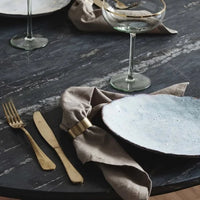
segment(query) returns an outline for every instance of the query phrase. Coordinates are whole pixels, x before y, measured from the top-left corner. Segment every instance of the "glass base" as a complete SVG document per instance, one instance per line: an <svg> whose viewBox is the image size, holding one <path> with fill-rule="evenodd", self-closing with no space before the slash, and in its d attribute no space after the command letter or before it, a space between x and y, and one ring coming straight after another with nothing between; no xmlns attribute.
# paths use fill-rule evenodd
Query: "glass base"
<svg viewBox="0 0 200 200"><path fill-rule="evenodd" d="M31 38L27 38L24 34L23 36L13 36L15 37L11 38L10 43L12 46L18 48L30 51L31 50L32 50L45 47L48 43L48 39L43 37L44 36L39 35L35 35Z"/></svg>
<svg viewBox="0 0 200 200"><path fill-rule="evenodd" d="M127 73L125 74L120 74L115 76L111 78L110 83L115 89L126 92L130 92L143 90L151 86L151 80L147 77L143 75L138 73L134 73L133 75L134 79L132 80L127 80Z"/></svg>

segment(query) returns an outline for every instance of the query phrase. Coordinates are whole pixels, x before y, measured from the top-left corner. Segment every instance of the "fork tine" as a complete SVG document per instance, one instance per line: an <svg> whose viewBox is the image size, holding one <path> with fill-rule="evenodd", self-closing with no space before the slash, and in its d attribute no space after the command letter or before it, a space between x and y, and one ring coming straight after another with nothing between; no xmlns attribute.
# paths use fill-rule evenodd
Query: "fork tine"
<svg viewBox="0 0 200 200"><path fill-rule="evenodd" d="M15 121L16 121L16 122L21 120L19 115L14 105L13 101L12 101L8 102L8 104L9 106Z"/></svg>
<svg viewBox="0 0 200 200"><path fill-rule="evenodd" d="M7 119L8 123L12 123L13 121L12 116L8 107L7 103L3 103L5 104L2 104L5 115Z"/></svg>
<svg viewBox="0 0 200 200"><path fill-rule="evenodd" d="M15 106L12 100L9 102L11 102L13 109L16 115L18 120L21 121L21 119Z"/></svg>
<svg viewBox="0 0 200 200"><path fill-rule="evenodd" d="M4 104L2 104L3 109L7 120L8 122L9 123L10 123L10 119L7 112L6 108Z"/></svg>
<svg viewBox="0 0 200 200"><path fill-rule="evenodd" d="M11 114L13 118L14 122L17 122L17 119L12 107L11 103L9 101L8 103L8 107Z"/></svg>

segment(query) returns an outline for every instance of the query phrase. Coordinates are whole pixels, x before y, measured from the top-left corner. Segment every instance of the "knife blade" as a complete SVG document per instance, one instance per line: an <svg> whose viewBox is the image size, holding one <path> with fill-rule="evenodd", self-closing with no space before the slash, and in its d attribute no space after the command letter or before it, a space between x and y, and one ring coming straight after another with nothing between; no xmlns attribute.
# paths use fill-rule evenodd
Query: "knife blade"
<svg viewBox="0 0 200 200"><path fill-rule="evenodd" d="M33 117L34 122L38 130L42 136L51 147L55 150L62 162L68 175L70 180L74 183L83 183L83 179L82 175L78 172L65 155L60 146L52 130L49 126L46 121L43 117L41 113L39 111L35 111L37 112L34 112Z"/></svg>

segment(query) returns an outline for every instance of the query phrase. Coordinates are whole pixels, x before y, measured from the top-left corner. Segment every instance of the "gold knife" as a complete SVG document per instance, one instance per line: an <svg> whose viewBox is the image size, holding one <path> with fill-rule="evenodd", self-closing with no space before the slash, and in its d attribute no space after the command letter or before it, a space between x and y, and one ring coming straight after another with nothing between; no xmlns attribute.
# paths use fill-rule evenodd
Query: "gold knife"
<svg viewBox="0 0 200 200"><path fill-rule="evenodd" d="M70 179L73 183L83 183L83 178L81 175L74 167L65 155L60 146L53 132L43 117L39 111L35 111L33 115L33 119L37 128L42 136L47 142L57 153L63 164L68 175Z"/></svg>

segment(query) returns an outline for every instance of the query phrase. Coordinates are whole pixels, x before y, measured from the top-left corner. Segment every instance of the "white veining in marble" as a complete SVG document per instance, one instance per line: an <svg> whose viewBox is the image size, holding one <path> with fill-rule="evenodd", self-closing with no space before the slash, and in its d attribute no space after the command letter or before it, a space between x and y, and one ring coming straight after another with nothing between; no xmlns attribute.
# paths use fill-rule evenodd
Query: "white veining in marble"
<svg viewBox="0 0 200 200"><path fill-rule="evenodd" d="M186 38L180 38L180 39L178 43L174 45L174 48L168 50L163 53L163 55L154 56L153 59L151 54L147 54L147 56L150 58L144 61L140 61L138 65L135 65L135 67L138 71L143 72L144 72L151 68L155 68L160 66L168 62L176 57L177 57L183 53L188 54L192 52L192 51L196 51L200 49L200 40L199 40L194 43ZM105 86L109 83L107 82L113 75L123 73L127 71L127 64L125 67L117 71L110 73L103 77L94 79L87 83L87 86L97 86L101 88ZM128 59L124 59L119 62L121 63L128 63Z"/></svg>
<svg viewBox="0 0 200 200"><path fill-rule="evenodd" d="M21 146L21 144L17 144L19 145L16 145L6 149L4 149L4 153L9 152L7 151L13 150Z"/></svg>
<svg viewBox="0 0 200 200"><path fill-rule="evenodd" d="M4 170L1 174L0 172L0 177L8 174L15 169L15 167L11 167L11 168Z"/></svg>
<svg viewBox="0 0 200 200"><path fill-rule="evenodd" d="M93 50L85 54L83 54L79 57L83 58L92 56L96 54L99 50L100 49L93 49Z"/></svg>
<svg viewBox="0 0 200 200"><path fill-rule="evenodd" d="M195 1L191 2L184 6L186 8L190 8L194 6L198 6L196 5L200 4L200 1Z"/></svg>
<svg viewBox="0 0 200 200"><path fill-rule="evenodd" d="M149 59L142 61L137 65L135 65L136 69L140 71L144 72L150 68L155 68L168 62L183 53L188 54L192 52L192 51L196 51L200 49L200 39L195 42L191 41L185 37L182 37L177 44L174 44L174 48L168 50L163 53L163 55L154 56L153 59L151 54L147 54L147 58L149 55ZM20 115L21 114L26 113L26 115L32 115L33 112L43 107L48 108L56 107L59 104L60 96L53 96L45 99L41 100L36 104L26 107L22 108L18 110ZM104 76L99 78L95 78L89 81L85 84L79 85L82 86L95 86L99 88L103 88L107 85L109 80L113 75L122 73L127 71L127 66L125 66L125 67L117 71L107 74ZM98 52L98 49L93 49L95 50L88 53L88 54L83 56L90 56L95 53ZM128 63L128 59L124 59L119 62L123 63ZM1 124L5 123L1 120L0 121L0 125ZM54 79L52 80L47 80L49 81L53 81L58 79ZM22 88L19 88L18 91L22 90ZM10 95L12 92L11 92L6 95ZM2 130L6 127L1 127ZM14 90L13 93L16 92ZM40 86L37 87L41 87L41 84Z"/></svg>
<svg viewBox="0 0 200 200"><path fill-rule="evenodd" d="M26 115L31 115L32 117L33 112L37 110L38 110L43 107L43 108L47 109L49 108L53 108L59 105L60 96L54 96L41 100L36 104L29 106L19 109L18 110L19 114L22 114L26 113Z"/></svg>
<svg viewBox="0 0 200 200"><path fill-rule="evenodd" d="M24 165L32 161L34 159L30 158L26 158L25 160L19 163L19 165Z"/></svg>
<svg viewBox="0 0 200 200"><path fill-rule="evenodd" d="M61 177L58 177L54 179L53 179L50 181L46 183L41 185L34 188L35 189L37 190L42 188L43 187L44 187L53 182L57 181L62 178L63 178L63 176L59 176Z"/></svg>

